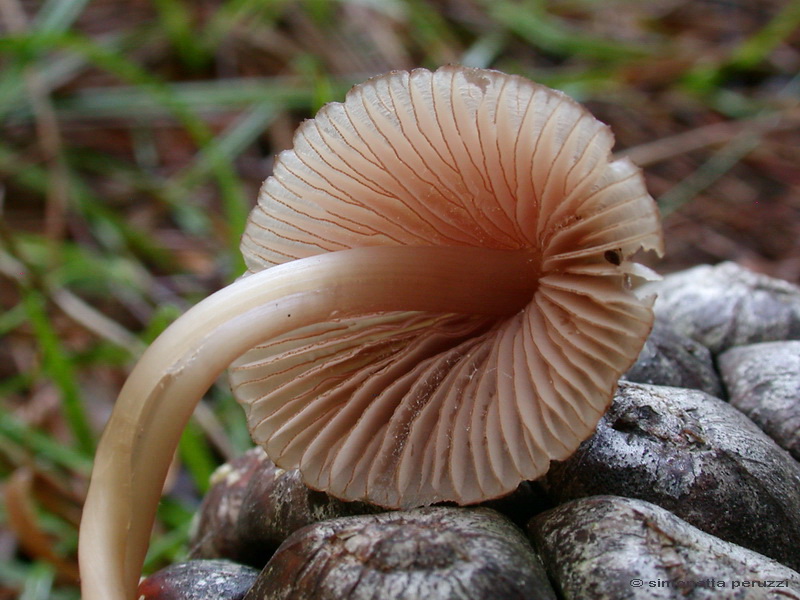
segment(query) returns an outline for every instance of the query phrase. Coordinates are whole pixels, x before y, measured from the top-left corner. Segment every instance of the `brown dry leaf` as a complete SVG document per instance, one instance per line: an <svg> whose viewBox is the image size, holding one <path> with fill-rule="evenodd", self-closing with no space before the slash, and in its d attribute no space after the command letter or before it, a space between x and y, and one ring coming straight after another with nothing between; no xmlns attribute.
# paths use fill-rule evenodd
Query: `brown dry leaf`
<svg viewBox="0 0 800 600"><path fill-rule="evenodd" d="M72 582L77 583L79 579L77 564L75 558L66 558L60 555L54 550L55 546L53 538L43 529L37 515L34 496L34 485L35 475L33 471L26 467L20 467L11 475L5 486L5 497L10 529L14 532L21 546L30 557L46 561L55 567L60 576Z"/></svg>

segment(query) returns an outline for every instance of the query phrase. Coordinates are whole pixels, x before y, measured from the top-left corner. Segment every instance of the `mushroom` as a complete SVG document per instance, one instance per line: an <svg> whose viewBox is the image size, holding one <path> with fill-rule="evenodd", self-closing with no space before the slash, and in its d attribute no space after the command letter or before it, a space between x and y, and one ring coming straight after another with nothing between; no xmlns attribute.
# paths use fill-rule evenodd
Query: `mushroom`
<svg viewBox="0 0 800 600"><path fill-rule="evenodd" d="M547 470L550 460L566 458L590 434L610 402L618 377L633 363L652 325L651 299L638 298L631 285L648 271L631 260L639 249L662 251L659 216L638 169L630 161L610 159L613 137L608 128L565 95L524 79L494 71L448 66L434 71L391 72L351 89L344 102L329 104L297 130L293 150L282 152L251 216L241 244L249 273L188 311L151 345L127 380L99 446L81 529L80 554L84 600L133 598L169 459L197 400L229 364L234 392L245 407L253 437L281 468L299 468L307 485L343 499L359 499L390 508L420 506L448 500L467 505L503 495Z"/></svg>

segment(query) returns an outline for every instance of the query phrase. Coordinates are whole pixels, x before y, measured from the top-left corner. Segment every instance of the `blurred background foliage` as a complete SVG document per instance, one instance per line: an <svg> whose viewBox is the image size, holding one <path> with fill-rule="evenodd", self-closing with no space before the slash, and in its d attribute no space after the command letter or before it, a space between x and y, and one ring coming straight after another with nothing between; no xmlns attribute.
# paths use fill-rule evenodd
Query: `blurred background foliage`
<svg viewBox="0 0 800 600"><path fill-rule="evenodd" d="M340 99L351 85L383 71L457 63L518 73L563 90L583 102L615 131L618 151L644 167L648 185L664 212L668 257L656 267L664 273L699 263L735 260L757 270L800 283L800 106L800 2L779 0L205 0L0 0L0 486L0 598L76 598L76 530L95 443L126 375L141 350L181 312L242 273L237 242L262 180L270 174L273 155L290 146L294 128L326 102ZM180 557L193 511L214 467L249 446L242 415L222 381L209 394L183 438L160 514L148 563L149 569Z"/></svg>

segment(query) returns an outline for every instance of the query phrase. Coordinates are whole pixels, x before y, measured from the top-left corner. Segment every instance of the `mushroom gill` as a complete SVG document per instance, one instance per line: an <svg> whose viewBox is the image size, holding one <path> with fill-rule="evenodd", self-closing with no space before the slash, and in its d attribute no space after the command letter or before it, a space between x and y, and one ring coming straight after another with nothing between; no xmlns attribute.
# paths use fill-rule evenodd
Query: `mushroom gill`
<svg viewBox="0 0 800 600"><path fill-rule="evenodd" d="M447 500L467 504L502 495L547 471L550 460L567 457L592 431L610 402L618 378L636 358L653 323L650 301L637 298L631 283L645 271L631 259L639 249L662 251L659 214L638 170L630 162L610 160L613 138L608 129L568 97L522 78L491 71L449 66L435 71L392 72L355 87L343 102L328 105L298 129L293 150L281 153L253 211L241 245L250 273L186 312L146 351L126 382L100 444L81 525L80 560L84 600L133 598L168 464L184 426L199 398L228 365L235 394L245 407L253 437L281 468L299 468L307 485L344 499L360 499L387 507L411 507Z"/></svg>
<svg viewBox="0 0 800 600"><path fill-rule="evenodd" d="M637 270L628 258L640 248L662 250L659 217L637 168L627 161L609 161L613 138L608 128L567 96L527 80L498 72L449 66L435 71L393 72L353 88L343 103L329 104L297 130L293 149L279 155L273 175L265 182L243 238L242 249L251 272L325 252L361 247L400 246L421 265L430 247L460 249L470 266L493 261L492 250L525 257L530 292L523 304L509 297L503 314L395 311L347 317L334 302L332 318L260 344L235 362L230 372L235 395L246 409L253 439L283 468L299 468L308 485L344 499L365 500L387 507L412 507L447 500L467 504L502 495L547 471L549 460L566 458L592 431L610 401L617 378L633 363L652 324L651 308L632 293L627 283ZM437 280L408 283L434 299L443 286ZM464 276L478 284L479 274L467 268Z"/></svg>

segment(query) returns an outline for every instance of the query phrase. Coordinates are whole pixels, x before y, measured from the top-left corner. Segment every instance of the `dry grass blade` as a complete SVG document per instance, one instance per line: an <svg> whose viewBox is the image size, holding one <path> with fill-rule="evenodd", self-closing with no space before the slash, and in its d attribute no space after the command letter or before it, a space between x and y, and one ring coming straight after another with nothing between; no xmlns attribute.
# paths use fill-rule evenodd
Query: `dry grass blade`
<svg viewBox="0 0 800 600"><path fill-rule="evenodd" d="M716 123L697 128L630 148L615 154L619 158L628 158L641 167L649 166L693 151L727 143L740 135L757 136L761 137L772 132L795 129L800 125L800 107L794 106L777 112L748 119Z"/></svg>

